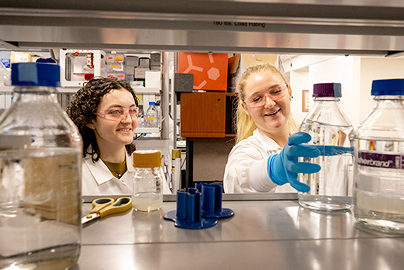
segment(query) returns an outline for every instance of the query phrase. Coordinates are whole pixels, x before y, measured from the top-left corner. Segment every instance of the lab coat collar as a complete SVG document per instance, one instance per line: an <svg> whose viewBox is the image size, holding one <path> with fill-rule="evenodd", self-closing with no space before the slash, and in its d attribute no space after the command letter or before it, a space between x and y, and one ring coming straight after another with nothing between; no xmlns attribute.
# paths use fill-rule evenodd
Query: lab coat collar
<svg viewBox="0 0 404 270"><path fill-rule="evenodd" d="M96 181L98 185L100 185L115 178L110 171L103 161L100 158L95 164L92 160L90 155L87 155L84 159L84 161L87 165L91 173ZM126 162L127 170L124 174L129 173L133 173L136 171L135 170L133 166L133 158L126 153Z"/></svg>
<svg viewBox="0 0 404 270"><path fill-rule="evenodd" d="M267 149L268 152L271 152L278 149L282 149L273 139L269 137L258 129L255 129L253 133L253 137L254 135L258 140L258 141L262 143L264 148Z"/></svg>

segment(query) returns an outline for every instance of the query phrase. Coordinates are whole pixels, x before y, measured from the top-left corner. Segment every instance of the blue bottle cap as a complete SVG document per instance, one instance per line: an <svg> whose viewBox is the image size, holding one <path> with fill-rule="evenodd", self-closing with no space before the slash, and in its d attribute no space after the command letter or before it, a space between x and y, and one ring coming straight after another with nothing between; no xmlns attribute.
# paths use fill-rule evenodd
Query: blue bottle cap
<svg viewBox="0 0 404 270"><path fill-rule="evenodd" d="M59 65L48 63L44 63L29 62L25 63L13 63L11 67L11 84L15 86L37 86L56 87L60 86L60 69Z"/></svg>
<svg viewBox="0 0 404 270"><path fill-rule="evenodd" d="M313 87L313 97L341 97L341 84L339 83L320 83L318 84L314 84Z"/></svg>
<svg viewBox="0 0 404 270"><path fill-rule="evenodd" d="M149 102L149 105L155 105L155 102Z"/></svg>
<svg viewBox="0 0 404 270"><path fill-rule="evenodd" d="M373 80L372 83L371 95L377 96L384 95L404 95L404 79L386 79L382 80Z"/></svg>

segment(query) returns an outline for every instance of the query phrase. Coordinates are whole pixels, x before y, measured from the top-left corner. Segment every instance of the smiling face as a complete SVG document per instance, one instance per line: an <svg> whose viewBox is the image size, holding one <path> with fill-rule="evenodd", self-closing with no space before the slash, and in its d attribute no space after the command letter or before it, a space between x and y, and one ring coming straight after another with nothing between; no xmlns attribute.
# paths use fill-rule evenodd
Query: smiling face
<svg viewBox="0 0 404 270"><path fill-rule="evenodd" d="M291 111L290 104L291 90L289 86L287 88L284 92L284 96L278 99L273 99L268 95L263 94L277 86L282 86L286 84L282 77L269 71L261 71L250 75L245 85L244 96L246 96L242 105L246 113L252 117L258 129L269 136L276 135L280 132L284 132L289 130L288 123L288 119ZM250 99L257 94L265 99L263 106L254 107L246 101Z"/></svg>
<svg viewBox="0 0 404 270"><path fill-rule="evenodd" d="M133 140L134 133L138 123L137 118L132 118L129 113L125 113L122 121L114 121L98 116L88 126L94 130L96 135L97 143L101 149L110 148L112 149L121 148L128 144L130 144ZM97 113L106 112L117 109L127 111L135 109L136 107L135 101L131 93L125 89L114 89L102 97L97 109Z"/></svg>

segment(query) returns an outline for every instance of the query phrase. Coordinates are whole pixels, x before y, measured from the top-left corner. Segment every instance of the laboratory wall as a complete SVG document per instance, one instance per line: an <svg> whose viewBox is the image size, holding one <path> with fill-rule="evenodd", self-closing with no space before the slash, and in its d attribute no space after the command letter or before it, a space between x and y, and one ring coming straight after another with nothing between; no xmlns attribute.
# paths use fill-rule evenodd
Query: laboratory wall
<svg viewBox="0 0 404 270"><path fill-rule="evenodd" d="M360 99L360 117L362 120L373 107L373 98L370 94L372 80L379 79L383 79L404 78L404 58L384 58L384 59L372 57L373 58L368 58L362 57L360 67L360 85L358 89L361 96Z"/></svg>
<svg viewBox="0 0 404 270"><path fill-rule="evenodd" d="M296 60L294 66L299 68L289 70L290 82L293 91L292 108L293 115L298 125L302 122L307 113L302 111L302 90L309 89L309 108L313 107L312 89L314 83L336 82L341 83L342 89L342 97L340 103L342 109L353 125L355 129L373 107L373 98L371 95L371 85L373 80L378 79L404 78L404 58L390 58L351 56L337 56L325 58L319 60L318 56L313 56L311 60L309 56L305 56L304 61L300 58L291 60L292 62Z"/></svg>
<svg viewBox="0 0 404 270"><path fill-rule="evenodd" d="M350 57L340 56L309 66L309 82L311 86L310 93L310 98L312 94L313 84L320 83L325 83L332 82L341 83L341 87L342 97L340 103L341 108L354 126L357 126L359 122L359 106L356 104L360 101L354 97L357 91L354 87L354 81L359 81L359 70L355 69L354 62L358 61L358 57ZM310 99L309 107L313 108L313 98Z"/></svg>
<svg viewBox="0 0 404 270"><path fill-rule="evenodd" d="M291 108L292 114L297 124L300 125L304 118L307 114L307 112L302 112L303 98L302 94L302 90L308 90L312 88L309 82L309 73L308 68L304 69L300 69L295 71L290 71L290 82L292 90L292 95Z"/></svg>

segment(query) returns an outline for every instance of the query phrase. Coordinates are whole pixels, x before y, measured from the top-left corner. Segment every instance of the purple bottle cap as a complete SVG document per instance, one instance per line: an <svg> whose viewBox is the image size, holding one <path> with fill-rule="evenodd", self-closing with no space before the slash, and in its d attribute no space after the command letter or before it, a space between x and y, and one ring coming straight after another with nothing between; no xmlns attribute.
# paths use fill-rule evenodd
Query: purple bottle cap
<svg viewBox="0 0 404 270"><path fill-rule="evenodd" d="M339 83L320 83L318 84L314 84L313 87L313 97L341 97L341 84Z"/></svg>

